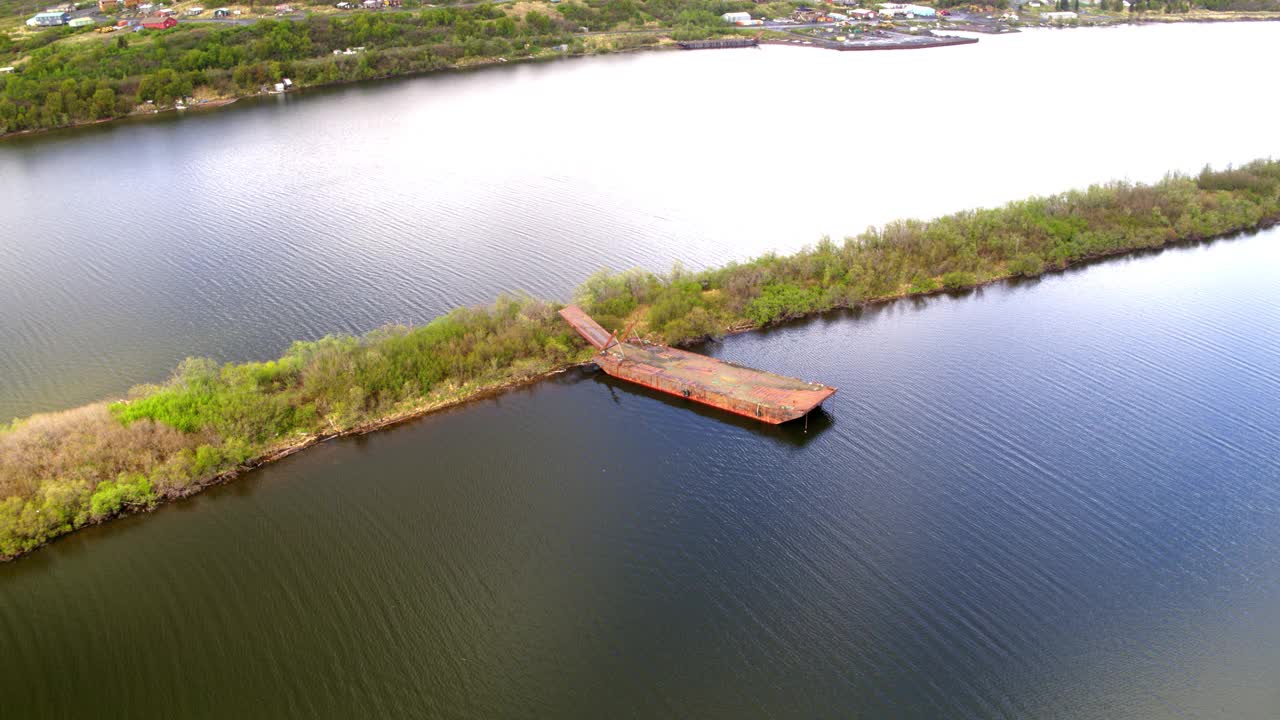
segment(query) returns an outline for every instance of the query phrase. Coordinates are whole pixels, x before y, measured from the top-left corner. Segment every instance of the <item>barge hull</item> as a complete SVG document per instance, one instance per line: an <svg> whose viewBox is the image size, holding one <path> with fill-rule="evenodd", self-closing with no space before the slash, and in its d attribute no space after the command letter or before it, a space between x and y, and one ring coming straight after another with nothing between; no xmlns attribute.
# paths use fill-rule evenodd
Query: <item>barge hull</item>
<svg viewBox="0 0 1280 720"><path fill-rule="evenodd" d="M599 349L595 362L609 375L650 388L771 424L777 424L801 418L837 391L827 386L750 368L695 353L641 341L619 341L577 307L569 306L559 312L586 340Z"/></svg>

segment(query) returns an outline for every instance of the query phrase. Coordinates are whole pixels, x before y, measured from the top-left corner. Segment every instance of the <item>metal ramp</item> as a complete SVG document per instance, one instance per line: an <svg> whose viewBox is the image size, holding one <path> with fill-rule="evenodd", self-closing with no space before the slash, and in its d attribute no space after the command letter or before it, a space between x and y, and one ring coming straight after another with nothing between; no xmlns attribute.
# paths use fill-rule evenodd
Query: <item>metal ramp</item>
<svg viewBox="0 0 1280 720"><path fill-rule="evenodd" d="M568 322L586 341L598 349L603 350L613 341L613 335L607 331L583 311L575 305L569 305L559 311L560 316Z"/></svg>

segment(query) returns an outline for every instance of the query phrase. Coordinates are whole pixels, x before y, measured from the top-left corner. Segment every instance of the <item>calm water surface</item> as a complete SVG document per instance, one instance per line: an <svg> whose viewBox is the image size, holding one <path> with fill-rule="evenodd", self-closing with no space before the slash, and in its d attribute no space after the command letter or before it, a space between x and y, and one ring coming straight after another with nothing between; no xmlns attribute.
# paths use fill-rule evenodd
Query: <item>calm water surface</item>
<svg viewBox="0 0 1280 720"><path fill-rule="evenodd" d="M339 331L362 332L393 321L423 321L457 305L488 302L502 290L562 298L596 268L703 266L846 235L898 217L928 216L1116 178L1155 180L1168 170L1245 161L1276 152L1277 99L1259 86L1261 73L1280 64L1280 23L1031 32L984 39L977 45L924 52L836 53L803 48L635 55L411 79L272 99L215 112L0 142L0 419L116 396L135 383L161 381L182 357L193 354L231 360L276 357L293 341Z"/></svg>
<svg viewBox="0 0 1280 720"><path fill-rule="evenodd" d="M191 501L82 533L0 569L0 684L6 717L1125 718L1274 718L1280 706L1280 464L1280 231L1097 265L1031 283L829 317L709 347L717 356L836 384L841 390L809 427L764 428L636 390L585 370L370 437L326 444Z"/></svg>
<svg viewBox="0 0 1280 720"><path fill-rule="evenodd" d="M1110 262L1027 283L831 316L710 346L707 352L841 388L809 427L762 428L582 371L369 437L329 443L190 501L77 534L0 570L0 717L895 718L1276 718L1280 698L1280 230ZM291 339L427 316L513 288L562 297L594 266L712 264L906 215L926 215L1119 176L1138 178L1274 153L1274 101L1254 98L1257 77L1221 68L1274 67L1276 25L1031 33L922 53L830 53L788 48L613 58L354 87L206 114L0 144L0 416L64 406L159 377L186 352L229 358L274 355ZM814 147L833 135L872 139L828 166ZM1072 143L1040 142L1053 129L1078 135ZM1133 58L1160 62L1134 82ZM953 75L982 82L906 82Z"/></svg>

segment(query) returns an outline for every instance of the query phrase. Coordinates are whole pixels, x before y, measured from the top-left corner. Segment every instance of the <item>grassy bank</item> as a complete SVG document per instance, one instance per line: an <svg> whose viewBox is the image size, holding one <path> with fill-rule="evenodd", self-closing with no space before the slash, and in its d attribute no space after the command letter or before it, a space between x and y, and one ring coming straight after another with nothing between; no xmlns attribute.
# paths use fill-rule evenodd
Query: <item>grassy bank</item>
<svg viewBox="0 0 1280 720"><path fill-rule="evenodd" d="M460 309L421 327L388 326L360 337L340 336L296 343L278 360L221 365L205 359L186 359L164 385L135 387L127 399L19 420L0 430L0 556L11 558L84 525L146 509L326 437L371 429L588 360L590 351L555 314L558 304L527 298L503 298L491 307ZM944 289L961 289L1005 277L1039 275L1086 259L1256 228L1280 220L1280 161L1258 161L1239 168L1168 178L1151 186L1115 183L922 221L898 221L837 243L828 239L792 255L772 255L702 271L598 273L586 280L574 299L611 330L634 320L648 337L678 344L831 309Z"/></svg>

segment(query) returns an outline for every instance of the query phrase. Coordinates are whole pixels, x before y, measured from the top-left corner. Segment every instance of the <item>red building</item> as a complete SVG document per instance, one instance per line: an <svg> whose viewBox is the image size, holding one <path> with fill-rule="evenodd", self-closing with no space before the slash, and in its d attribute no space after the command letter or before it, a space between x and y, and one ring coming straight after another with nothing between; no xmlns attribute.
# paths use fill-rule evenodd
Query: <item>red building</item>
<svg viewBox="0 0 1280 720"><path fill-rule="evenodd" d="M167 29L175 26L178 22L175 18L167 16L153 16L142 19L141 23L142 27L147 29L160 30Z"/></svg>

